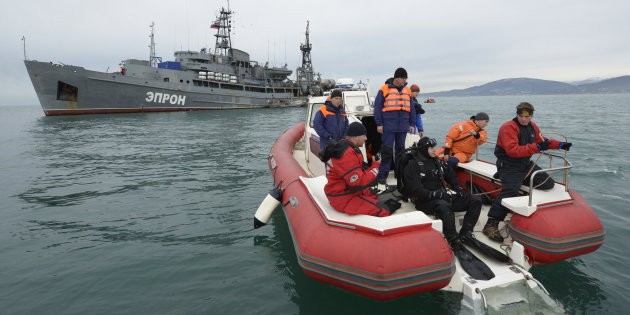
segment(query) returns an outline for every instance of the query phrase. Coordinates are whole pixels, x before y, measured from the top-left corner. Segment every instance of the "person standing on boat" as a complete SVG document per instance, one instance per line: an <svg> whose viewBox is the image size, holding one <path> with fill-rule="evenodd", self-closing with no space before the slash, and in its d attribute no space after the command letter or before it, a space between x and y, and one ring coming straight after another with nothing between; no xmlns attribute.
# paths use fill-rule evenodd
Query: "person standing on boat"
<svg viewBox="0 0 630 315"><path fill-rule="evenodd" d="M416 115L414 107L411 104L411 91L407 84L407 71L403 68L397 68L394 74L394 78L391 84L384 84L377 94L374 104L374 117L377 128L377 132L381 134L382 141L381 154L381 162L377 181L381 184L385 184L389 173L394 154L394 148L398 155L404 150L406 134L413 133L415 124Z"/></svg>
<svg viewBox="0 0 630 315"><path fill-rule="evenodd" d="M494 153L497 158L496 164L498 175L502 185L502 189L499 195L493 202L488 214L488 220L483 229L483 233L492 240L498 242L503 242L504 238L501 234L498 227L499 222L503 221L510 210L501 204L502 199L517 196L522 184L529 185L530 175L541 168L530 160L533 154L539 153L549 149L560 149L568 151L573 144L569 142L561 142L543 137L537 125L532 121L534 106L526 101L516 105L516 117L505 123L500 127ZM553 189L555 182L546 172L540 172L534 177L533 182L535 188L545 190Z"/></svg>
<svg viewBox="0 0 630 315"><path fill-rule="evenodd" d="M434 215L443 222L443 232L444 236L454 250L459 250L462 242L467 243L475 241L471 233L479 217L482 205L481 198L473 195L463 189L459 183L454 170L447 166L447 164L437 158L435 151L436 141L427 137L422 137L411 151L413 159L404 166L403 173L403 180L406 193L418 210L422 211L429 215ZM461 212L466 211L460 232L456 231L454 212ZM456 194L451 195L447 191L447 183Z"/></svg>
<svg viewBox="0 0 630 315"><path fill-rule="evenodd" d="M436 154L442 159L447 162L450 167L454 169L459 162L464 163L468 162L476 151L478 147L487 141L487 131L483 129L489 124L489 117L487 113L483 112L479 112L466 121L460 122L452 126L447 133L444 147L436 150Z"/></svg>
<svg viewBox="0 0 630 315"><path fill-rule="evenodd" d="M342 105L342 92L336 88L332 92L329 99L320 108L315 115L313 122L314 128L320 139L320 152L324 150L331 141L338 141L344 138L349 122L344 108Z"/></svg>
<svg viewBox="0 0 630 315"><path fill-rule="evenodd" d="M415 110L416 115L415 124L415 134L419 134L420 137L423 137L424 133L423 124L421 115L425 113L425 111L422 107L421 103L416 99L420 93L420 87L416 84L412 84L410 88L411 92L411 103Z"/></svg>
<svg viewBox="0 0 630 315"><path fill-rule="evenodd" d="M367 130L360 122L354 122L349 125L346 138L336 143L331 143L323 153L322 160L327 164L327 183L324 188L325 193L332 207L341 212L353 215L358 214L363 214L381 217L390 215L390 209L378 202L377 196L371 192L370 187L374 185L378 172L379 162L364 163L363 155L359 148L367 141Z"/></svg>

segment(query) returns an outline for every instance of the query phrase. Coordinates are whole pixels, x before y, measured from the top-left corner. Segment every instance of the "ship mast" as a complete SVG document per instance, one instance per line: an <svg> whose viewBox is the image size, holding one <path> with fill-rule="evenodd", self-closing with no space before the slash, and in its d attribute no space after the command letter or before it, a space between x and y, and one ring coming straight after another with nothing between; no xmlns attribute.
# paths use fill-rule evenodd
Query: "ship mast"
<svg viewBox="0 0 630 315"><path fill-rule="evenodd" d="M227 10L222 7L219 16L211 26L211 28L217 29L217 32L214 36L216 37L215 46L215 55L228 56L231 52L231 38L230 34L231 30L231 17L232 11L230 11L229 6Z"/></svg>
<svg viewBox="0 0 630 315"><path fill-rule="evenodd" d="M316 82L315 76L319 76L319 74L315 74L313 68L311 57L311 52L312 46L309 37L309 33L310 21L307 21L307 23L305 35L306 39L305 43L300 45L300 49L302 53L302 66L296 69L297 81L300 86L303 95L318 95L321 91L318 86L315 86Z"/></svg>
<svg viewBox="0 0 630 315"><path fill-rule="evenodd" d="M309 27L310 21L307 21L307 25L305 34L306 36L306 40L305 44L301 44L300 47L301 52L302 50L302 70L308 73L312 73L313 71L310 52L311 52L312 46L310 43L309 38ZM309 82L309 87L310 85L313 82Z"/></svg>
<svg viewBox="0 0 630 315"><path fill-rule="evenodd" d="M154 34L154 22L152 22L150 26L151 30L150 36L150 46L149 44L150 51L150 55L149 59L151 68L152 67L157 67L158 62L162 62L162 58L160 57L156 57L155 47Z"/></svg>

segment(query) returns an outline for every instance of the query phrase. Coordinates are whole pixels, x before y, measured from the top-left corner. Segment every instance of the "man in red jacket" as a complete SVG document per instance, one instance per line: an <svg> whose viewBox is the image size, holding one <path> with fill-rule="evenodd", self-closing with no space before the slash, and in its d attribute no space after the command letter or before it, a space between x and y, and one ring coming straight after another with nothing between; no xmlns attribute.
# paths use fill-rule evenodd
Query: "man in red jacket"
<svg viewBox="0 0 630 315"><path fill-rule="evenodd" d="M367 130L360 122L353 122L348 126L346 138L338 143L328 145L324 154L323 160L327 165L327 183L324 190L331 205L338 211L353 215L358 214L364 214L382 217L390 215L390 211L385 206L378 202L377 196L370 191L370 187L375 185L379 166L378 162L365 163L363 156L359 148L367 141Z"/></svg>
<svg viewBox="0 0 630 315"><path fill-rule="evenodd" d="M502 125L499 131L498 138L494 153L497 158L496 166L502 186L502 191L492 204L488 214L488 220L482 232L491 239L497 242L503 242L503 238L498 228L499 222L504 220L510 210L500 203L503 198L513 197L517 196L522 184L529 185L530 175L541 168L529 159L532 155L550 149L560 149L568 151L573 144L569 142L561 142L551 139L543 138L538 127L532 120L534 106L527 102L523 102L516 106L516 117ZM554 187L554 181L546 172L540 172L533 177L534 188L548 190Z"/></svg>

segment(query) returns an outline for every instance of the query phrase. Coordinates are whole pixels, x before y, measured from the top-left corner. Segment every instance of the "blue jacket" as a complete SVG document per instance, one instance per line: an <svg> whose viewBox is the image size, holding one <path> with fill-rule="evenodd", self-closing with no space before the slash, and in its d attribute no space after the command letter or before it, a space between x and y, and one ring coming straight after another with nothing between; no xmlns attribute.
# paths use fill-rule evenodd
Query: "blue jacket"
<svg viewBox="0 0 630 315"><path fill-rule="evenodd" d="M416 119L415 124L418 129L418 131L424 131L423 126L421 114L425 114L425 110L421 107L423 106L418 102L417 98L411 97L411 105L415 108L416 114Z"/></svg>
<svg viewBox="0 0 630 315"><path fill-rule="evenodd" d="M328 144L330 140L342 140L346 135L347 129L349 122L343 105L336 107L328 100L325 104L327 113L323 113L320 107L315 116L313 122L313 126L320 139L320 149L323 150Z"/></svg>
<svg viewBox="0 0 630 315"><path fill-rule="evenodd" d="M416 113L414 108L412 105L409 112L402 110L383 112L384 95L380 88L375 100L374 115L375 121L377 126L383 126L384 132L409 132L409 127L415 127ZM396 88L394 84L389 84L389 88Z"/></svg>

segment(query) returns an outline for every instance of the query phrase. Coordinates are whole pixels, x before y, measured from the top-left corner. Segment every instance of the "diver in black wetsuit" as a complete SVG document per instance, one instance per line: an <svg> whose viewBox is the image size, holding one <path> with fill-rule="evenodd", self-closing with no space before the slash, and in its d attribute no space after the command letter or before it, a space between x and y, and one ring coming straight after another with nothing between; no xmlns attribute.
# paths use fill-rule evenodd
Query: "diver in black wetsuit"
<svg viewBox="0 0 630 315"><path fill-rule="evenodd" d="M408 162L403 171L405 187L409 197L414 203L417 209L430 215L434 215L443 221L443 233L446 239L454 250L458 249L461 245L462 239L469 238L479 217L482 204L481 200L478 196L474 196L467 192L459 185L455 171L437 158L435 154L436 140L424 136L416 145L417 150L412 150L413 160ZM462 226L458 235L455 225L455 212L466 211ZM447 184L457 193L452 196L446 192Z"/></svg>
<svg viewBox="0 0 630 315"><path fill-rule="evenodd" d="M443 223L443 233L445 237L464 270L475 279L486 280L492 279L495 275L489 267L462 245L472 246L483 253L501 262L509 262L509 257L504 254L477 240L472 233L475 225L480 215L482 204L481 198L467 192L460 186L454 169L436 157L435 150L436 140L423 137L410 152L411 156L406 162L398 161L403 168L402 175L402 193L414 203L417 209L431 215L437 216ZM456 232L454 212L466 211L460 232ZM451 195L447 191L447 186L451 187L455 194Z"/></svg>

